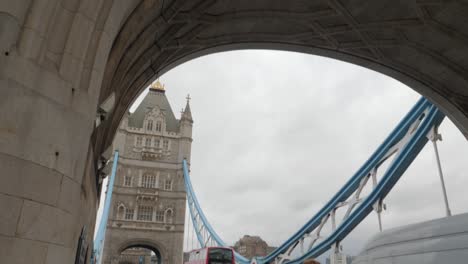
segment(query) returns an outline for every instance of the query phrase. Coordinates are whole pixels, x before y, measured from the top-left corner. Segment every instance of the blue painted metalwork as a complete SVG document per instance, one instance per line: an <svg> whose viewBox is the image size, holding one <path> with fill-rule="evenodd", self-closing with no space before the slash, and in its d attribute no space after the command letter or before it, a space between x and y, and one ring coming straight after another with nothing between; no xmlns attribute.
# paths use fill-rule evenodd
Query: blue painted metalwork
<svg viewBox="0 0 468 264"><path fill-rule="evenodd" d="M108 184L108 188L106 194L102 216L99 225L95 240L94 241L94 246L91 263L96 264L101 263L102 251L104 246L106 229L109 214L112 198L112 196L117 166L119 156L119 152L115 150L113 161L112 169Z"/></svg>
<svg viewBox="0 0 468 264"><path fill-rule="evenodd" d="M338 203L346 200L357 188L361 179L370 173L373 168L384 158L387 151L403 137L409 127L426 108L428 106L428 102L422 97L416 104L410 112L403 119L391 133L389 137L379 147L356 173L351 178L335 195L319 212L300 229L267 257L258 259L258 263L265 263L274 259L278 255L284 252L306 233L316 228L320 223L322 218L329 214L337 205Z"/></svg>
<svg viewBox="0 0 468 264"><path fill-rule="evenodd" d="M301 228L268 256L256 258L251 262L260 264L269 263L281 258L280 263L302 263L305 259L316 257L323 253L342 240L373 210L373 206L385 197L413 161L427 142L427 136L431 128L439 126L445 116L437 108L424 98L421 98L384 141L363 165L345 184L322 209ZM312 244L310 248L300 256L293 259L290 255L287 258L283 256L291 253L298 244L304 242L304 238L313 231L337 209L340 203L345 202L359 187L361 183L367 177L392 155L395 157L374 189L355 209L351 209L350 213L336 229L325 239L316 245ZM204 245L202 230L220 246L226 246L216 233L207 220L202 211L192 187L186 161L183 161L183 167L190 212L194 226L202 226L195 229L200 244ZM240 263L249 263L245 258L236 253L236 260Z"/></svg>
<svg viewBox="0 0 468 264"><path fill-rule="evenodd" d="M439 126L445 116L435 106L431 106L431 108L425 120L426 120L415 133L414 137L406 145L403 150L394 160L378 185L357 209L345 221L342 225L325 240L302 256L292 261L286 263L297 264L302 263L309 258L317 257L329 249L332 244L345 238L373 209L372 205L380 199L383 199L389 192L419 153L427 142L428 140L427 136L433 126Z"/></svg>
<svg viewBox="0 0 468 264"><path fill-rule="evenodd" d="M371 157L351 178L331 200L304 226L294 235L268 256L263 258L258 258L257 263L267 263L286 251L291 246L299 240L303 235L317 227L322 219L332 211L340 202L344 201L355 191L358 186L360 181L370 173L372 169L379 165L386 159L386 155L392 147L399 143L414 123L418 121L427 109L435 108L432 104L422 97L416 104L411 111L407 114L390 135ZM314 247L314 254L306 254L305 256L309 258L318 256L330 248L331 242L326 243L322 242L320 247ZM426 125L431 127L440 124L440 122L435 122L431 119L424 119ZM380 196L377 192L377 196L384 198L386 196ZM356 214L352 214L347 221L353 216ZM413 153L417 155L419 151ZM401 174L406 170L406 166ZM372 207L367 209L371 209L366 215L371 211ZM410 141L413 141L414 136ZM345 237L342 237L339 241Z"/></svg>
<svg viewBox="0 0 468 264"><path fill-rule="evenodd" d="M188 170L187 162L184 158L183 163L183 170L185 185L189 207L193 206L194 210L189 210L193 225L196 232L195 232L200 245L205 245L206 241L204 240L203 236L200 231L202 231L196 228L201 224L204 226L210 235L210 236L215 242L217 246L227 247L226 243L222 240L212 227L208 221L202 210L194 191L190 178ZM247 264L251 262L246 258L239 254L240 253L235 252L236 262L243 264ZM197 216L198 215L202 222L203 223L198 223Z"/></svg>

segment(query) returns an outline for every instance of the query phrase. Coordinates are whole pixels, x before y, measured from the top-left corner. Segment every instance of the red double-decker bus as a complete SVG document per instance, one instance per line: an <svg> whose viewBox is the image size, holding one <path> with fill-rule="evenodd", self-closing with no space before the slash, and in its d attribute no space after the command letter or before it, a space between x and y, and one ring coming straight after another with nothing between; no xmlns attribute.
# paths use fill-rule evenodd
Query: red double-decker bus
<svg viewBox="0 0 468 264"><path fill-rule="evenodd" d="M194 250L189 253L189 260L184 264L235 264L235 259L234 252L232 248L224 247L208 247Z"/></svg>

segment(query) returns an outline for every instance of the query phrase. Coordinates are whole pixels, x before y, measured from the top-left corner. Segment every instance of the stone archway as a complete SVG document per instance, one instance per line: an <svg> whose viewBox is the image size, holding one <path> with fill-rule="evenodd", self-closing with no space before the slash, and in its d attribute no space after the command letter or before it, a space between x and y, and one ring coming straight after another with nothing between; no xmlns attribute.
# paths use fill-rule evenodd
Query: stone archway
<svg viewBox="0 0 468 264"><path fill-rule="evenodd" d="M245 48L265 48L297 51L330 57L354 63L383 73L398 79L436 103L464 133L468 135L468 32L467 26L468 6L464 1L437 0L430 1L350 0L285 1L281 0L237 1L134 0L122 1L110 0L18 1L0 0L0 113L0 161L0 167L5 170L0 176L0 206L9 212L0 225L0 243L6 245L7 256L0 256L7 263L19 263L27 251L40 263L69 263L75 256L82 228L86 226L89 233L84 238L85 244L91 245L98 193L100 161L109 158L106 152L122 116L143 87L156 77L183 62L208 53Z"/></svg>
<svg viewBox="0 0 468 264"><path fill-rule="evenodd" d="M167 263L167 259L165 262L159 250L153 246L150 246L146 244L135 244L128 247L120 252L120 257L118 261L114 261L118 264L122 264L122 262L124 262L128 260L129 254L127 252L134 250L137 250L137 254L141 254L142 253L145 255L143 256L138 256L139 260L138 261L139 263L142 259L140 258L144 257L143 263L144 262L145 263L158 264ZM156 260L154 260L152 254L148 256L148 251L152 252L152 253L156 254L155 255ZM134 260L136 260L134 256L130 255L131 258L132 256ZM145 250L149 250L146 252L141 252ZM126 255L123 254L127 253ZM123 259L121 258L124 257Z"/></svg>
<svg viewBox="0 0 468 264"><path fill-rule="evenodd" d="M103 264L121 264L119 263L125 259L120 258L123 252L127 251L128 249L137 248L141 248L149 250L155 253L157 260L157 264L164 264L171 263L168 257L167 249L160 243L156 241L147 239L122 239L119 241L112 240L112 244L111 249L108 254L103 256Z"/></svg>
<svg viewBox="0 0 468 264"><path fill-rule="evenodd" d="M141 263L152 264L161 264L162 260L159 252L146 246L139 245L137 246L131 247L123 251L117 256L112 257L111 263L120 264L137 264Z"/></svg>
<svg viewBox="0 0 468 264"><path fill-rule="evenodd" d="M391 1L334 1L258 1L254 3L239 1L233 3L225 1L182 2L178 1L143 3L136 7L117 37L110 53L102 85L101 101L111 92L118 94L118 104L113 117L101 133L109 139L129 105L141 90L151 81L168 70L187 60L211 53L229 50L253 48L289 50L325 56L353 63L388 75L401 81L436 103L459 127L464 134L468 136L467 100L468 64L458 59L464 52L468 52L466 32L458 31L461 21L453 17L454 12L460 15L468 13L468 6L459 3L438 1L427 3L420 1L395 2ZM104 148L110 143L98 136L96 143L98 148ZM445 41L443 45L454 45L453 56L443 50L441 41Z"/></svg>

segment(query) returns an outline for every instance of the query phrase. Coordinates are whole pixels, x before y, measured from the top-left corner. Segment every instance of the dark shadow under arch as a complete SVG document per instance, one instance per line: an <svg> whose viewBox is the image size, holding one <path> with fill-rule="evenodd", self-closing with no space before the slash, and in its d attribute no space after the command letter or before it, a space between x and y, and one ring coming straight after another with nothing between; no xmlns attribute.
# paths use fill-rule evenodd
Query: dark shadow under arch
<svg viewBox="0 0 468 264"><path fill-rule="evenodd" d="M165 256L164 247L158 243L157 243L150 241L134 240L130 240L132 241L127 241L121 245L118 250L118 254L122 254L125 250L133 248L142 248L150 250L154 252L157 257L158 261L157 264L166 264L168 263L164 263Z"/></svg>

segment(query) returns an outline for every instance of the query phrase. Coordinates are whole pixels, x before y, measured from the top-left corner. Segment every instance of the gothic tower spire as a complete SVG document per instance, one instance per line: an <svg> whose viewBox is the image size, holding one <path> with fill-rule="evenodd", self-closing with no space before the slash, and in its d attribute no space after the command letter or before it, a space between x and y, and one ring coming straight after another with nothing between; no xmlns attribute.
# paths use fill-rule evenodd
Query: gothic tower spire
<svg viewBox="0 0 468 264"><path fill-rule="evenodd" d="M193 121L190 106L190 98L191 100L189 93L186 98L187 102L186 101L186 106L181 118L181 120L186 120L193 123Z"/></svg>
<svg viewBox="0 0 468 264"><path fill-rule="evenodd" d="M187 101L186 106L182 113L179 125L180 129L180 136L179 148L180 146L179 153L179 160L188 159L186 160L190 163L191 150L192 136L193 121L190 106L190 95L187 95L186 99Z"/></svg>

